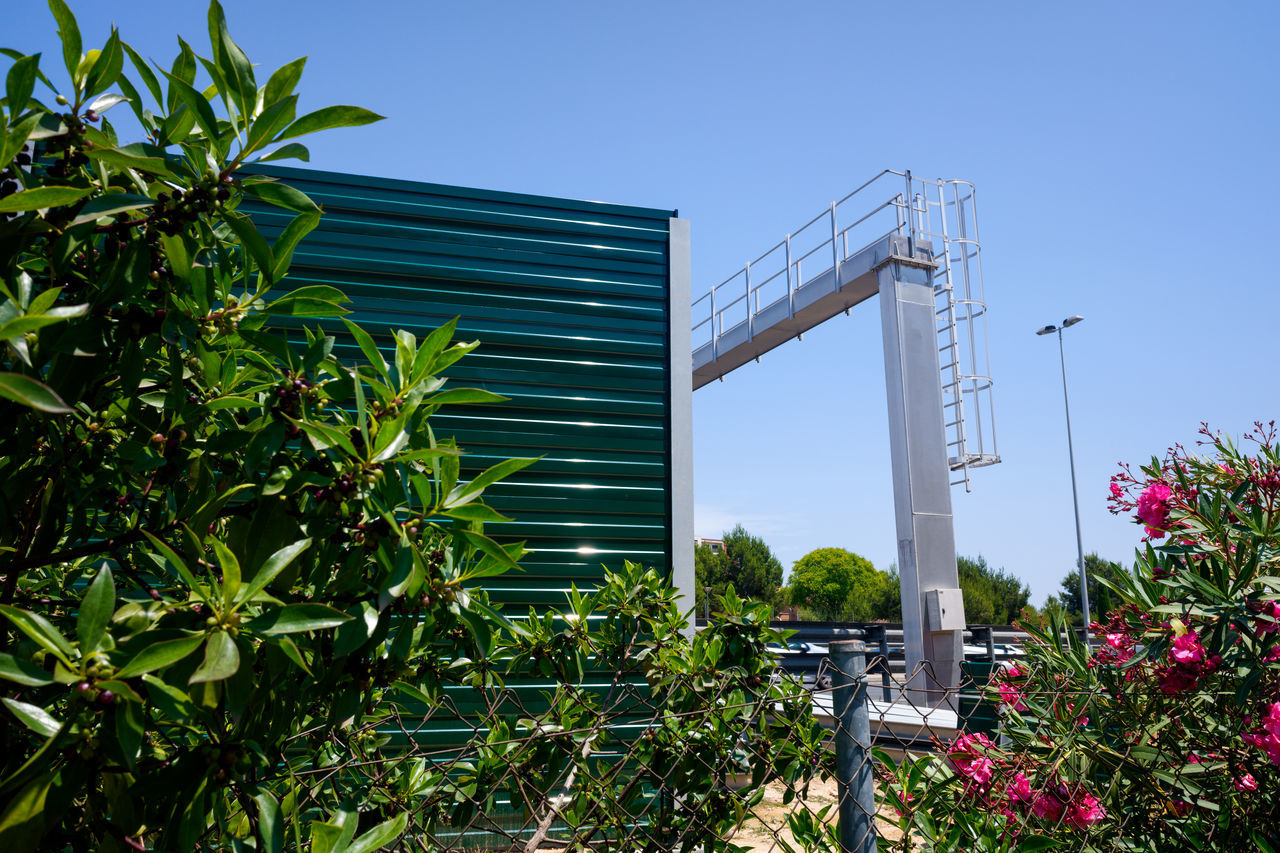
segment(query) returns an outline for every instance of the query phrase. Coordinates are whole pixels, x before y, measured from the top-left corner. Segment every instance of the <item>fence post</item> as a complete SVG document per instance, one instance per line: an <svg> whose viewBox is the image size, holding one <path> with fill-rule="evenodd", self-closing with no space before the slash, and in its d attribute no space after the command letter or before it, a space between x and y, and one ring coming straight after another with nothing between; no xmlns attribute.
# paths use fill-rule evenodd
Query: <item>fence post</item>
<svg viewBox="0 0 1280 853"><path fill-rule="evenodd" d="M874 819L875 812L874 779L869 751L871 741L865 672L866 668L866 644L860 640L846 640L830 643L830 657L834 668L833 715L837 724L836 735L837 777L839 804L839 833L843 853L875 853L877 846Z"/></svg>

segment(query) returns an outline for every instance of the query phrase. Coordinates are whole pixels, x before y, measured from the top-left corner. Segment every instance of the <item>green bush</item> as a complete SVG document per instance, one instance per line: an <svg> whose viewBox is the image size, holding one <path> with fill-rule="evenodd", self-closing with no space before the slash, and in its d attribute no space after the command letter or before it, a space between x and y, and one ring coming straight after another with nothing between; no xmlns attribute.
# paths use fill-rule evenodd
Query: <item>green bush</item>
<svg viewBox="0 0 1280 853"><path fill-rule="evenodd" d="M486 392L445 388L440 372L476 345L451 343L451 323L421 341L401 332L388 365L365 332L348 324L368 363L345 365L332 354L345 296L330 286L286 287L291 254L321 215L305 194L241 169L251 162L308 155L298 139L317 130L368 123L379 117L358 107L334 106L295 116L301 58L265 80L232 39L217 1L209 7L210 57L197 56L184 41L171 68L151 67L113 31L101 49L84 53L76 21L62 0L49 0L63 44L67 81L57 90L34 57L10 51L0 150L0 519L3 725L0 729L0 850L21 850L256 849L370 850L394 839L408 822L406 811L376 806L343 767L381 754L368 729L406 681L419 693L437 692L453 656L483 657L492 650L494 615L468 584L515 565L519 546L500 547L481 533L482 522L500 517L478 500L486 485L527 462L508 462L463 482L456 446L431 434L428 418L444 404L494 399ZM239 208L246 199L295 212L291 223L270 243ZM146 139L124 145L109 120L122 109L132 109ZM58 93L48 104L36 85Z"/></svg>

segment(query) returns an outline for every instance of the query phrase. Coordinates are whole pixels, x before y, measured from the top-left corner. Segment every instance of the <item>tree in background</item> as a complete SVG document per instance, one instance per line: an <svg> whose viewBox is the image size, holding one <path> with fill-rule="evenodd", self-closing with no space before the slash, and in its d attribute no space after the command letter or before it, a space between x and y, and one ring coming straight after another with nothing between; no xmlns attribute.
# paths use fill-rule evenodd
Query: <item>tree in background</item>
<svg viewBox="0 0 1280 853"><path fill-rule="evenodd" d="M1027 585L1004 569L993 569L980 554L975 558L957 556L959 583L963 593L966 619L969 624L995 624L1006 625L1017 619L1030 599L1030 591Z"/></svg>
<svg viewBox="0 0 1280 853"><path fill-rule="evenodd" d="M740 523L723 536L727 568L725 578L726 584L732 584L739 596L768 602L772 604L777 603L782 585L783 568L779 560L763 539L751 535Z"/></svg>
<svg viewBox="0 0 1280 853"><path fill-rule="evenodd" d="M715 550L709 544L701 543L695 546L695 591L696 615L702 615L708 613L716 594L723 594L727 586L728 568L728 560L723 552Z"/></svg>
<svg viewBox="0 0 1280 853"><path fill-rule="evenodd" d="M788 595L791 604L804 608L814 618L828 621L846 618L852 621L870 621L880 617L879 610L889 597L887 588L891 583L889 575L875 569L872 563L856 553L840 548L821 548L809 552L793 565Z"/></svg>
<svg viewBox="0 0 1280 853"><path fill-rule="evenodd" d="M740 523L723 535L724 549L718 555L708 544L695 547L695 562L696 604L698 613L705 613L707 608L718 611L717 600L731 585L740 598L764 601L774 606L782 601L781 593L783 568L779 560L764 540L751 534Z"/></svg>
<svg viewBox="0 0 1280 853"><path fill-rule="evenodd" d="M1114 581L1130 574L1120 563L1104 559L1095 552L1084 556L1085 569L1088 580L1088 590L1092 617L1108 612L1114 608L1111 590L1099 582L1099 577ZM1070 624L1080 625L1083 620L1083 609L1080 590L1080 580L1078 571L1072 570L1061 580L1061 592L1049 598L1064 612Z"/></svg>

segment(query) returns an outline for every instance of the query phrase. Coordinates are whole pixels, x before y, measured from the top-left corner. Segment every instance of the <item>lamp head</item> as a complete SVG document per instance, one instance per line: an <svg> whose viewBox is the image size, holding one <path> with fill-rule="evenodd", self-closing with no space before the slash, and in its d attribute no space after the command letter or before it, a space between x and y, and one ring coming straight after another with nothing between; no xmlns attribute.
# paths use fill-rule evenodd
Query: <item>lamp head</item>
<svg viewBox="0 0 1280 853"><path fill-rule="evenodd" d="M1051 324L1035 331L1037 335L1043 335L1050 334L1056 331L1058 331L1058 327Z"/></svg>
<svg viewBox="0 0 1280 853"><path fill-rule="evenodd" d="M1081 315L1074 315L1063 320L1062 325L1064 329L1076 324L1084 319Z"/></svg>

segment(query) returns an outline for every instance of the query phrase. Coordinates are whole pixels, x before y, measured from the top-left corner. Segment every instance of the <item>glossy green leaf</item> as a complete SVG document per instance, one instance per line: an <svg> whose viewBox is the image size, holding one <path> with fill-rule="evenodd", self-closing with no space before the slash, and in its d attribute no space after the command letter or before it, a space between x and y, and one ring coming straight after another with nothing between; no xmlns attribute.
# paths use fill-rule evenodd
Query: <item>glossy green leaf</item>
<svg viewBox="0 0 1280 853"><path fill-rule="evenodd" d="M118 32L113 26L111 34L106 44L91 67L86 78L85 87L85 95L91 97L102 92L114 84L122 69L124 56L119 38Z"/></svg>
<svg viewBox="0 0 1280 853"><path fill-rule="evenodd" d="M382 120L384 117L364 108L344 105L323 108L303 116L290 125L278 138L284 140L332 128L359 126Z"/></svg>
<svg viewBox="0 0 1280 853"><path fill-rule="evenodd" d="M42 849L41 841L45 831L48 812L46 800L58 777L57 771L49 771L38 776L23 787L6 805L0 817L0 848L7 853L32 853Z"/></svg>
<svg viewBox="0 0 1280 853"><path fill-rule="evenodd" d="M235 554L217 537L210 537L209 541L213 549L218 562L218 567L222 574L222 587L223 609L228 609L241 588L241 566Z"/></svg>
<svg viewBox="0 0 1280 853"><path fill-rule="evenodd" d="M33 313L21 315L0 325L0 341L6 341L21 337L27 333L86 314L88 308L87 304L72 306L61 306L50 308L38 307L33 303L32 307ZM47 311L47 313L34 313L37 311Z"/></svg>
<svg viewBox="0 0 1280 853"><path fill-rule="evenodd" d="M219 630L210 635L205 644L205 656L200 666L189 679L190 684L225 680L235 674L239 668L240 662L239 652L234 639L227 631Z"/></svg>
<svg viewBox="0 0 1280 853"><path fill-rule="evenodd" d="M18 116L23 112L34 90L40 54L35 54L18 59L10 68L6 77L6 91L10 116Z"/></svg>
<svg viewBox="0 0 1280 853"><path fill-rule="evenodd" d="M18 659L8 653L0 653L0 678L28 686L42 686L54 683L54 679L43 669L27 661Z"/></svg>
<svg viewBox="0 0 1280 853"><path fill-rule="evenodd" d="M268 557L234 600L237 605L250 600L264 589L287 567L312 544L312 539L304 539L282 547Z"/></svg>
<svg viewBox="0 0 1280 853"><path fill-rule="evenodd" d="M272 250L253 222L248 217L241 214L228 214L225 219L252 257L262 272L270 278L273 274L275 266Z"/></svg>
<svg viewBox="0 0 1280 853"><path fill-rule="evenodd" d="M273 205L300 212L314 212L320 208L304 193L292 187L277 181L261 181L263 182L245 183L244 190L247 194Z"/></svg>
<svg viewBox="0 0 1280 853"><path fill-rule="evenodd" d="M218 124L217 119L209 102L189 84L180 79L169 72L164 72L169 81L169 91L170 97L175 98L193 112L195 120L207 138L215 140L218 136Z"/></svg>
<svg viewBox="0 0 1280 853"><path fill-rule="evenodd" d="M28 728L45 738L49 738L58 733L63 725L43 708L35 705L4 697L0 699L9 710Z"/></svg>
<svg viewBox="0 0 1280 853"><path fill-rule="evenodd" d="M224 13L218 0L211 0L208 13L209 30L214 53L214 58L227 84L231 88L234 99L242 117L241 126L247 123L254 109L257 97L257 87L252 64L242 50L235 42L229 33Z"/></svg>
<svg viewBox="0 0 1280 853"><path fill-rule="evenodd" d="M299 242L320 223L321 213L317 210L298 214L293 218L272 246L275 262L272 274L277 281L285 276L291 263L293 254ZM329 298L330 302L349 301L337 288L325 288L334 291L341 299Z"/></svg>
<svg viewBox="0 0 1280 853"><path fill-rule="evenodd" d="M296 110L297 96L290 96L269 106L251 125L243 154L247 155L274 141L276 135L293 120Z"/></svg>
<svg viewBox="0 0 1280 853"><path fill-rule="evenodd" d="M469 502L479 497L488 486L534 463L537 459L508 459L490 467L467 483L456 486L441 504L446 508L452 508Z"/></svg>
<svg viewBox="0 0 1280 853"><path fill-rule="evenodd" d="M132 169L150 174L173 178L174 174L168 161L160 157L139 155L113 148L96 148L86 153L90 158L121 169ZM140 202L133 207L154 206L154 200L143 196L129 195L131 199L147 199L145 204ZM112 199L115 194L109 194L93 200ZM90 211L81 210L82 216ZM90 202L85 208L94 203Z"/></svg>
<svg viewBox="0 0 1280 853"><path fill-rule="evenodd" d="M381 850L399 839L407 827L408 813L402 811L396 817L377 825L364 834L353 840L346 848L346 853L370 853Z"/></svg>
<svg viewBox="0 0 1280 853"><path fill-rule="evenodd" d="M367 331L353 322L344 319L343 322L348 331L352 335L368 363L375 368L383 379L388 379L388 366L379 349Z"/></svg>
<svg viewBox="0 0 1280 853"><path fill-rule="evenodd" d="M25 375L10 373L0 373L0 396L38 410L50 413L64 413L72 411L55 392L47 386Z"/></svg>
<svg viewBox="0 0 1280 853"><path fill-rule="evenodd" d="M288 143L270 151L257 158L254 162L264 162L287 159L296 159L306 163L310 161L309 148L299 143Z"/></svg>
<svg viewBox="0 0 1280 853"><path fill-rule="evenodd" d="M64 59L68 73L74 75L80 63L82 51L82 44L80 32L74 15L64 0L48 0L48 4L58 25L58 34L61 41Z"/></svg>
<svg viewBox="0 0 1280 853"><path fill-rule="evenodd" d="M77 617L77 633L83 654L88 654L102 647L106 627L115 609L115 586L110 567L103 566L89 586L81 603Z"/></svg>
<svg viewBox="0 0 1280 853"><path fill-rule="evenodd" d="M137 71L148 91L158 105L164 103L163 93L157 77L148 64L128 43L122 43L122 48Z"/></svg>
<svg viewBox="0 0 1280 853"><path fill-rule="evenodd" d="M264 105L269 106L293 94L301 77L307 61L307 57L300 57L277 69L270 77L264 89Z"/></svg>
<svg viewBox="0 0 1280 853"><path fill-rule="evenodd" d="M86 203L72 221L72 226L129 211L148 208L154 205L155 201L149 197L125 193L108 193L92 199ZM90 152L100 160L102 151Z"/></svg>
<svg viewBox="0 0 1280 853"><path fill-rule="evenodd" d="M53 652L68 664L74 659L75 653L72 646L50 622L39 614L0 603L0 615L4 615L17 628L48 651Z"/></svg>
<svg viewBox="0 0 1280 853"><path fill-rule="evenodd" d="M44 186L17 192L0 200L0 213L9 213L60 207L72 204L89 194L91 189L62 186Z"/></svg>
<svg viewBox="0 0 1280 853"><path fill-rule="evenodd" d="M119 679L127 679L165 668L185 658L196 651L205 641L205 635L194 635L189 637L185 637L153 643L140 651L114 676Z"/></svg>
<svg viewBox="0 0 1280 853"><path fill-rule="evenodd" d="M266 635L277 635L333 628L351 620L352 617L326 605L310 603L292 604L265 613L246 624L253 630Z"/></svg>
<svg viewBox="0 0 1280 853"><path fill-rule="evenodd" d="M258 813L258 829L263 845L262 849L263 853L280 853L284 848L285 831L286 821L281 812L280 805L270 792L262 791L253 797Z"/></svg>

